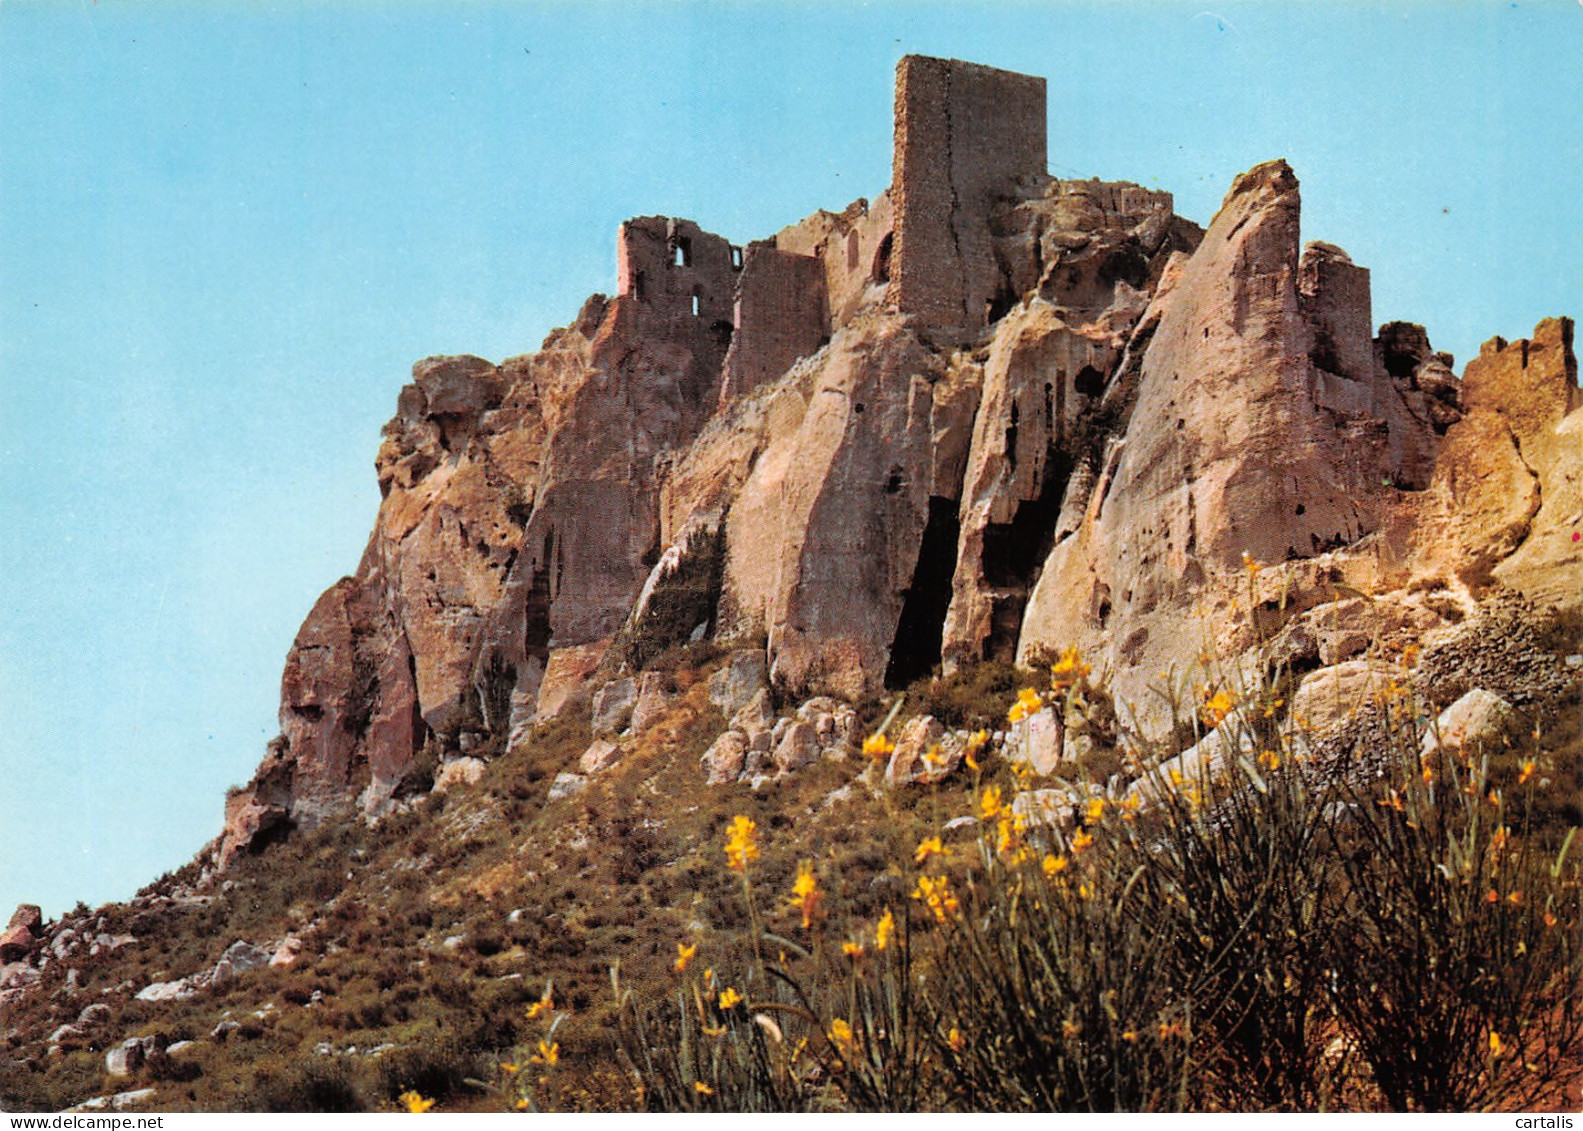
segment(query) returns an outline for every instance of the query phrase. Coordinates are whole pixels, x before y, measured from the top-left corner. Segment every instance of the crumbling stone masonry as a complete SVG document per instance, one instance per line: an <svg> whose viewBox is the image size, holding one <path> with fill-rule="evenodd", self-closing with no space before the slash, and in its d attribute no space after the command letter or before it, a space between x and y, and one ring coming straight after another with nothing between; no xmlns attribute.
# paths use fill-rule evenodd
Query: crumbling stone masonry
<svg viewBox="0 0 1583 1131"><path fill-rule="evenodd" d="M1023 176L1047 176L1045 79L952 60L907 55L897 67L892 195L895 212L894 264L890 274L891 300L901 312L920 315L939 332L970 340L986 327L1000 284L989 224L993 201Z"/></svg>
<svg viewBox="0 0 1583 1131"><path fill-rule="evenodd" d="M764 241L748 245L738 286L732 345L725 362L720 394L722 402L779 377L799 358L817 351L829 337L824 270L818 257L778 250L772 242Z"/></svg>

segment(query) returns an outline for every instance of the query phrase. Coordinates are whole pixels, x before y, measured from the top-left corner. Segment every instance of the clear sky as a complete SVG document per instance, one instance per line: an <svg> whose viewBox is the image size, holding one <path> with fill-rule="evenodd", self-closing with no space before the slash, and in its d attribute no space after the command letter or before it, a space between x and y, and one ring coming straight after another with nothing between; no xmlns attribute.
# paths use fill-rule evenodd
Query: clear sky
<svg viewBox="0 0 1583 1131"><path fill-rule="evenodd" d="M615 226L632 214L681 214L740 243L888 185L893 64L906 52L953 56L1048 77L1052 173L1131 180L1175 192L1178 212L1206 224L1238 171L1284 155L1304 185L1304 236L1338 243L1372 270L1376 320L1418 320L1462 364L1488 335L1524 336L1541 316L1583 313L1583 5L1577 3L1012 3L325 3L0 0L0 801L0 915L25 898L54 915L76 903L123 899L219 833L224 788L247 780L273 734L282 659L317 593L355 566L378 504L372 457L414 359L464 351L495 359L530 351L592 291L613 289Z"/></svg>

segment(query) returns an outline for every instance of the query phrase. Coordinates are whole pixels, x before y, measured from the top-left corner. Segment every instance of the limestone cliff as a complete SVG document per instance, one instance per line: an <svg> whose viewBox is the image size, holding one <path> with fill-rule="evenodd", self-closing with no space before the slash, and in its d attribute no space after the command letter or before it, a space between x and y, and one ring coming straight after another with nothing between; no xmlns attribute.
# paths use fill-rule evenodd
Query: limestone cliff
<svg viewBox="0 0 1583 1131"><path fill-rule="evenodd" d="M1079 645L1112 680L1127 727L1159 729L1148 686L1207 652L1239 664L1264 662L1259 643L1342 601L1341 586L1375 595L1418 632L1500 585L1557 606L1583 595L1583 423L1570 319L1543 322L1529 342L1492 341L1459 379L1417 325L1373 326L1368 272L1331 244L1301 242L1298 179L1282 161L1239 176L1207 231L1175 215L1170 195L1128 184L1057 180L1046 174L1044 81L953 61L908 57L898 68L893 182L884 193L739 247L685 220L642 216L620 227L617 295L596 295L534 354L493 364L470 356L417 363L375 462L383 499L363 561L314 605L286 661L277 738L250 784L229 798L219 864L291 830L356 813L379 814L445 761L498 753L548 717L665 694L660 684L631 680L660 648L704 637L749 653L782 697L858 699L935 669ZM831 703L777 731L779 741L815 751L851 722ZM736 767L773 714L732 731ZM746 687L720 704L765 715Z"/></svg>

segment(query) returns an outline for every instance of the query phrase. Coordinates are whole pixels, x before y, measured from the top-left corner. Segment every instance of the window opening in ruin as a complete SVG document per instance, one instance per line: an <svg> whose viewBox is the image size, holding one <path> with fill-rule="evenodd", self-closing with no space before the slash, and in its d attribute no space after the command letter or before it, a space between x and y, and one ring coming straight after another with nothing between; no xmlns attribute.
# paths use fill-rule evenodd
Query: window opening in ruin
<svg viewBox="0 0 1583 1131"><path fill-rule="evenodd" d="M951 597L959 531L958 504L953 500L935 496L928 500L928 516L910 586L903 595L903 607L891 648L884 679L887 688L902 688L930 672L941 662L944 625Z"/></svg>
<svg viewBox="0 0 1583 1131"><path fill-rule="evenodd" d="M1074 381L1074 388L1077 393L1091 397L1100 395L1104 388L1104 378L1098 369L1091 365L1085 365L1078 373Z"/></svg>
<svg viewBox="0 0 1583 1131"><path fill-rule="evenodd" d="M701 298L699 293L695 290L691 296L691 314L696 317L701 315Z"/></svg>
<svg viewBox="0 0 1583 1131"><path fill-rule="evenodd" d="M875 255L871 272L871 279L875 282L888 282L890 278L891 259L893 244L893 233L887 233L881 241Z"/></svg>
<svg viewBox="0 0 1583 1131"><path fill-rule="evenodd" d="M860 250L858 233L854 230L847 236L847 268L852 271L858 267Z"/></svg>
<svg viewBox="0 0 1583 1131"><path fill-rule="evenodd" d="M691 240L685 237L677 237L675 244L673 256L673 266L691 267Z"/></svg>
<svg viewBox="0 0 1583 1131"><path fill-rule="evenodd" d="M737 270L741 270L743 266L743 248L733 245L730 248L731 264L733 269Z"/></svg>
<svg viewBox="0 0 1583 1131"><path fill-rule="evenodd" d="M634 274L632 291L633 297L640 302L645 299L645 277L643 271L638 271Z"/></svg>

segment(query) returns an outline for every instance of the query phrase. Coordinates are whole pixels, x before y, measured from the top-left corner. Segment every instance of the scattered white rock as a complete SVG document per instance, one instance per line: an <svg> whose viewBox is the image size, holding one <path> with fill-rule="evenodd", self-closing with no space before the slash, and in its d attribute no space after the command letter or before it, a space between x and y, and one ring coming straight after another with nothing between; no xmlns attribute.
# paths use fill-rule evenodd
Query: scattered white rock
<svg viewBox="0 0 1583 1131"><path fill-rule="evenodd" d="M464 756L446 761L436 774L431 792L444 793L460 785L469 785L476 784L484 774L487 764L483 759L470 756Z"/></svg>
<svg viewBox="0 0 1583 1131"><path fill-rule="evenodd" d="M1444 746L1459 747L1471 751L1474 747L1492 746L1511 736L1517 728L1518 718L1512 705L1499 696L1483 688L1472 688L1444 710L1437 718L1436 725L1423 736L1421 753L1429 754Z"/></svg>
<svg viewBox="0 0 1583 1131"><path fill-rule="evenodd" d="M1008 759L1027 765L1035 773L1041 776L1052 774L1063 757L1065 729L1052 708L1045 707L1012 725L1010 732L1011 737L1005 749Z"/></svg>
<svg viewBox="0 0 1583 1131"><path fill-rule="evenodd" d="M582 791L588 784L587 779L581 775L569 772L560 772L553 780L547 795L547 801L554 801L574 796Z"/></svg>
<svg viewBox="0 0 1583 1131"><path fill-rule="evenodd" d="M584 775L591 775L601 772L615 764L619 757L622 748L616 742L601 738L596 738L579 758L578 771Z"/></svg>

